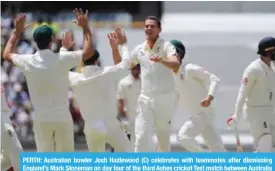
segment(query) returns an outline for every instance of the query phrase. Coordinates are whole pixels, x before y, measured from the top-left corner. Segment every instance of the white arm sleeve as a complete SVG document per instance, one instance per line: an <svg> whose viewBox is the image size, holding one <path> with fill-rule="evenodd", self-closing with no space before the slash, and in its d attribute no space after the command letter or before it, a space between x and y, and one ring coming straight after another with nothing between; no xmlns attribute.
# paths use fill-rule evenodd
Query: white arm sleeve
<svg viewBox="0 0 275 171"><path fill-rule="evenodd" d="M82 50L76 51L65 51L65 49L61 49L59 53L59 60L64 64L66 68L70 69L76 66L79 66L81 64L82 60L83 53Z"/></svg>
<svg viewBox="0 0 275 171"><path fill-rule="evenodd" d="M123 84L123 80L120 80L119 85L118 83L117 95L117 99L125 99L125 88Z"/></svg>
<svg viewBox="0 0 275 171"><path fill-rule="evenodd" d="M123 45L121 46L120 47L120 51L122 59L122 61L120 65L121 65L126 69L130 69L132 65L133 66L139 63L139 61L137 57L138 49L138 47L137 47L133 50L131 54L130 53L128 48L127 45Z"/></svg>
<svg viewBox="0 0 275 171"><path fill-rule="evenodd" d="M177 54L176 51L175 47L170 43L168 41L165 45L165 49L166 55L167 58L173 55L176 55Z"/></svg>
<svg viewBox="0 0 275 171"><path fill-rule="evenodd" d="M32 62L29 60L32 60L30 55L13 54L12 56L12 60L13 62L16 66L17 67L21 69L25 70L30 62Z"/></svg>
<svg viewBox="0 0 275 171"><path fill-rule="evenodd" d="M196 65L192 65L191 72L194 77L202 81L205 86L208 87L209 85L208 94L209 95L210 95L214 97L218 89L220 83L220 79L215 75L205 70L201 67Z"/></svg>
<svg viewBox="0 0 275 171"><path fill-rule="evenodd" d="M251 89L255 83L256 81L256 75L252 68L246 68L246 69L243 74L241 85L239 89L239 90L236 103L235 106L235 113L237 117L237 120L239 120L242 113L244 104L247 97Z"/></svg>

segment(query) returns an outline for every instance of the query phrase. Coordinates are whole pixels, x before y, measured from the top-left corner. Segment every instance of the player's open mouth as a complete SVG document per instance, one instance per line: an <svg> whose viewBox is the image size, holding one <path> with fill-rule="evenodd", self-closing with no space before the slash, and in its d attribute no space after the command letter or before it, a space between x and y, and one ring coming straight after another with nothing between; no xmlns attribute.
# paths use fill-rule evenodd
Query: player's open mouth
<svg viewBox="0 0 275 171"><path fill-rule="evenodd" d="M147 30L146 34L147 36L151 36L152 34L152 32L148 32Z"/></svg>

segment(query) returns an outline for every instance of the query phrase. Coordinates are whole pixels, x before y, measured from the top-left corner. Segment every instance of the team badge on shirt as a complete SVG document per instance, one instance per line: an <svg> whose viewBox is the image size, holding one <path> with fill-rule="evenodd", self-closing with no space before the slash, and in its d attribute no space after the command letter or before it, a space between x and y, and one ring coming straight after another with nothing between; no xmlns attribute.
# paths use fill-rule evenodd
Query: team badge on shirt
<svg viewBox="0 0 275 171"><path fill-rule="evenodd" d="M244 79L243 77L242 83L245 85L247 85L248 81L247 77L245 77Z"/></svg>

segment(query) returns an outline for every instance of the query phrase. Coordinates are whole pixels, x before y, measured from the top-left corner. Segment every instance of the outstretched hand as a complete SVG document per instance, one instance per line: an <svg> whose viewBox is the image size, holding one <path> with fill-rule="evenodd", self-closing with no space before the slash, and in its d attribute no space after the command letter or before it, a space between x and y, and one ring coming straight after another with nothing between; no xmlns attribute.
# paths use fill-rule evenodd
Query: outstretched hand
<svg viewBox="0 0 275 171"><path fill-rule="evenodd" d="M15 31L16 35L19 35L25 31L30 25L30 24L27 25L25 24L26 20L26 14L20 14L16 16L14 24L15 24Z"/></svg>
<svg viewBox="0 0 275 171"><path fill-rule="evenodd" d="M77 9L77 8L73 10L74 14L75 14L76 20L73 21L75 24L83 28L88 28L89 24L88 11L87 9L85 13L85 15L82 10L83 9Z"/></svg>
<svg viewBox="0 0 275 171"><path fill-rule="evenodd" d="M72 32L68 31L67 31L63 33L62 36L62 47L67 48L65 49L69 49L73 46L75 42L73 40L73 36Z"/></svg>
<svg viewBox="0 0 275 171"><path fill-rule="evenodd" d="M116 35L116 33L114 32L110 32L112 33L107 34L108 40L109 38L109 43L112 49L115 48L119 47L118 46L118 41Z"/></svg>
<svg viewBox="0 0 275 171"><path fill-rule="evenodd" d="M116 35L118 44L121 45L127 43L127 38L125 33L124 30L123 30L120 28L115 28L115 30L114 30Z"/></svg>

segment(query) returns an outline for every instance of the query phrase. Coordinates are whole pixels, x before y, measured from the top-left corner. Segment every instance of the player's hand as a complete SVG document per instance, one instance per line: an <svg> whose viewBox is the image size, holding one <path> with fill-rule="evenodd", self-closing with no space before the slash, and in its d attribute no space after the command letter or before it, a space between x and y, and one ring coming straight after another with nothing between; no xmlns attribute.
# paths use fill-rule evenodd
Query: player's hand
<svg viewBox="0 0 275 171"><path fill-rule="evenodd" d="M73 21L74 23L83 28L88 28L89 26L88 10L86 10L85 15L82 10L83 9L77 9L77 8L73 10L74 14L75 14L76 20Z"/></svg>
<svg viewBox="0 0 275 171"><path fill-rule="evenodd" d="M114 32L107 34L108 40L109 38L109 43L112 49L119 47L118 46L118 42L115 32Z"/></svg>
<svg viewBox="0 0 275 171"><path fill-rule="evenodd" d="M62 36L62 42L61 40L62 44L62 48L63 47L67 49L70 49L74 44L75 42L73 40L73 36L72 32L68 31L67 31L63 33Z"/></svg>
<svg viewBox="0 0 275 171"><path fill-rule="evenodd" d="M19 35L25 31L25 29L26 29L31 25L29 24L27 25L25 24L26 20L26 14L21 14L17 15L14 22L15 26L15 31L16 35Z"/></svg>
<svg viewBox="0 0 275 171"><path fill-rule="evenodd" d="M201 106L204 107L209 107L210 106L213 99L213 97L212 96L208 96L202 100L201 101Z"/></svg>
<svg viewBox="0 0 275 171"><path fill-rule="evenodd" d="M230 128L235 128L233 127L237 126L237 116L238 115L234 114L227 119L227 124L229 127Z"/></svg>
<svg viewBox="0 0 275 171"><path fill-rule="evenodd" d="M117 41L119 45L123 45L123 44L127 43L127 38L125 33L124 30L123 30L120 28L115 28L115 31L114 29L117 39Z"/></svg>
<svg viewBox="0 0 275 171"><path fill-rule="evenodd" d="M161 62L162 60L162 58L158 56L154 55L155 56L150 57L150 60L156 62Z"/></svg>

